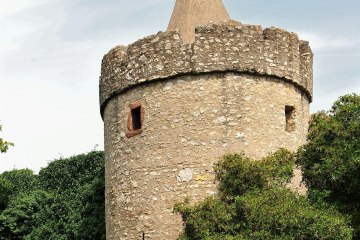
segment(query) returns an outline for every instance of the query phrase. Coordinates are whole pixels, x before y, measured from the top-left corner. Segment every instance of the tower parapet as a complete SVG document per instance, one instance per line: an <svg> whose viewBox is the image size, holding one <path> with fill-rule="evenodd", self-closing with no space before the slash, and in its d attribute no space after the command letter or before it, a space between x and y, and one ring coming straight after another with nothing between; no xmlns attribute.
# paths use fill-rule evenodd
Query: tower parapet
<svg viewBox="0 0 360 240"><path fill-rule="evenodd" d="M196 27L195 43L189 44L184 44L178 31L163 32L143 38L128 46L118 46L111 50L103 59L100 83L100 103L102 112L110 98L136 85L187 74L197 74L215 72L226 72L230 71L242 73L247 73L272 76L291 83L303 91L311 102L312 96L312 52L307 42L299 40L297 34L273 27L264 29L257 25L245 25L235 21L214 23Z"/></svg>

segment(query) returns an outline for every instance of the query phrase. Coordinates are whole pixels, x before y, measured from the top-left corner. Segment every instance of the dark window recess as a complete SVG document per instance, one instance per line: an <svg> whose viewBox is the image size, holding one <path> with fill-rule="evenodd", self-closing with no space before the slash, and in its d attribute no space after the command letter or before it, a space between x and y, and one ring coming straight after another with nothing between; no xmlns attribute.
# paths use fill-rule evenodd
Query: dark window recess
<svg viewBox="0 0 360 240"><path fill-rule="evenodd" d="M142 125L141 127L141 106L134 109L131 109L132 125L132 130L137 130L141 129Z"/></svg>
<svg viewBox="0 0 360 240"><path fill-rule="evenodd" d="M291 132L295 130L295 110L294 106L285 106L285 110L286 124L285 129L287 132Z"/></svg>
<svg viewBox="0 0 360 240"><path fill-rule="evenodd" d="M128 113L128 121L127 125L128 131L126 134L127 137L130 138L142 133L143 129L143 124L145 112L144 106L143 108L141 101L137 101L130 104L129 105L130 110Z"/></svg>

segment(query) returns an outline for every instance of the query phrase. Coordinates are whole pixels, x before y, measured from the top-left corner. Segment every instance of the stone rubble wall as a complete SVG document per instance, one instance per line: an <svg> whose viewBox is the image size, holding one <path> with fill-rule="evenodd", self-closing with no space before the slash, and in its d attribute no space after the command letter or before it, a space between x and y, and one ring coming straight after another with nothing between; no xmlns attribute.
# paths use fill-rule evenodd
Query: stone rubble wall
<svg viewBox="0 0 360 240"><path fill-rule="evenodd" d="M197 27L194 44L183 44L180 35L177 31L163 32L143 38L130 45L116 47L104 56L102 63L102 71L100 79L100 98L101 112L103 113L106 105L110 98L132 87L142 83L187 74L198 74L212 72L225 72L230 71L256 74L261 75L275 76L293 84L304 92L311 101L312 97L312 61L313 55L307 41L300 41L296 34L274 27L268 28L263 30L261 26L255 25L245 25L232 20L225 22L219 22Z"/></svg>
<svg viewBox="0 0 360 240"><path fill-rule="evenodd" d="M105 131L106 179L106 219L108 240L135 240L142 239L142 233L145 233L145 239L154 240L164 239L169 240L177 239L182 229L181 215L173 213L173 206L187 197L193 202L201 201L207 196L213 196L217 191L217 186L214 181L213 165L223 154L243 151L251 158L258 159L282 147L294 151L305 142L309 116L309 98L293 84L277 78L230 72L231 73L213 73L191 76L180 76L139 86L114 97L108 103L104 112ZM143 132L139 135L130 138L126 138L129 104L136 101L141 101L144 108L144 119ZM295 107L294 121L295 127L293 132L286 131L285 105Z"/></svg>
<svg viewBox="0 0 360 240"><path fill-rule="evenodd" d="M100 81L100 97L101 113L104 119L106 167L106 223L108 240L130 240L141 239L144 232L146 239L163 239L176 240L181 231L181 217L173 212L173 204L188 197L194 202L216 194L217 188L214 178L213 165L223 154L243 151L251 158L258 159L282 147L294 151L306 141L309 116L309 104L312 99L312 67L313 55L307 42L299 40L296 34L272 27L264 30L258 25L243 25L235 20L196 27L195 42L191 44L184 44L178 31L163 32L141 39L130 45L116 47L103 57ZM144 116L140 134L127 139L129 117L131 112L129 104L140 101ZM291 105L294 109L293 119L294 129L288 132L285 107Z"/></svg>

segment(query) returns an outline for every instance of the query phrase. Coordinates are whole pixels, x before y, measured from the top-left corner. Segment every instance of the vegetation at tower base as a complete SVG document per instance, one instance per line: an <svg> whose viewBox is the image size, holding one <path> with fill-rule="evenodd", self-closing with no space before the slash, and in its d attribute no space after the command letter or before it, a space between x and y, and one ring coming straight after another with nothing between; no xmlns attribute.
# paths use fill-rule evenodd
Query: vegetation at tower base
<svg viewBox="0 0 360 240"><path fill-rule="evenodd" d="M211 197L191 207L188 201L176 204L174 209L182 215L185 227L183 234L180 239L184 240L217 239L245 239L340 239L352 239L352 228L347 225L347 219L333 208L325 208L313 205L304 197L292 192L283 185L291 179L295 156L286 150L282 149L260 161L253 161L242 154L233 154L224 156L215 167L216 178L219 182L219 196Z"/></svg>
<svg viewBox="0 0 360 240"><path fill-rule="evenodd" d="M309 198L315 202L325 202L335 207L343 213L348 214L352 217L352 225L355 230L355 235L354 239L360 239L360 139L360 95L353 94L340 97L334 104L331 110L327 112L322 111L313 115L310 125L308 137L308 142L299 152L298 162L302 165L303 171L303 178L309 189Z"/></svg>
<svg viewBox="0 0 360 240"><path fill-rule="evenodd" d="M42 169L38 176L29 170L14 170L0 174L0 240L17 239L54 239L59 240L64 239L94 239L98 240L105 239L104 198L104 156L103 152L91 152L64 159L56 160L50 163L47 167Z"/></svg>
<svg viewBox="0 0 360 240"><path fill-rule="evenodd" d="M14 146L14 144L10 142L8 142L4 140L2 139L4 138L0 138L0 151L1 153L5 153L8 149L10 146ZM2 130L2 125L0 125L0 133Z"/></svg>
<svg viewBox="0 0 360 240"><path fill-rule="evenodd" d="M243 154L225 155L215 167L220 192L217 197L208 198L203 202L193 206L186 202L177 204L176 210L181 213L185 223L185 230L181 239L325 239L351 239L354 227L356 234L353 239L359 239L359 182L360 96L354 94L341 97L335 104L331 111L318 113L313 116L308 137L309 142L301 149L296 157L303 168L305 180L309 188L309 200L290 191L283 187L291 178L294 161L294 156L286 150L281 150L260 161L252 161ZM28 169L11 171L0 174L0 239L105 239L104 200L104 157L102 152L93 152L64 159L60 159L51 163L37 175ZM346 226L350 220L352 227Z"/></svg>

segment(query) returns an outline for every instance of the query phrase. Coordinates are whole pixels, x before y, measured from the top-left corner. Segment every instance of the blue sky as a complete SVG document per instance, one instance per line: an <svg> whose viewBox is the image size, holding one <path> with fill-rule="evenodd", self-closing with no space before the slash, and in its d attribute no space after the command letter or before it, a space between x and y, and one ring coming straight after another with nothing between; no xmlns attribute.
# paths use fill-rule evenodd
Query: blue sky
<svg viewBox="0 0 360 240"><path fill-rule="evenodd" d="M4 128L1 136L17 144L8 153L0 155L0 172L17 168L29 168L37 171L54 159L103 148L103 124L99 113L98 98L98 81L102 56L115 46L122 44L126 45L140 38L166 29L175 0L0 0L0 120ZM314 66L314 101L311 106L311 111L327 110L338 97L344 94L353 92L360 93L360 0L223 0L232 18L247 24L259 24L265 27L275 26L298 33L301 39L309 41L315 55Z"/></svg>

